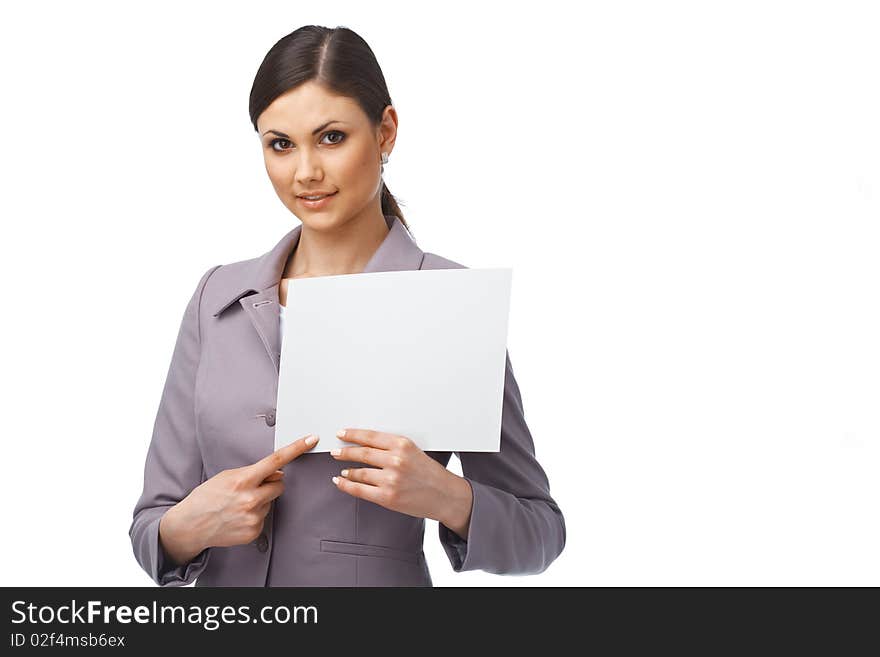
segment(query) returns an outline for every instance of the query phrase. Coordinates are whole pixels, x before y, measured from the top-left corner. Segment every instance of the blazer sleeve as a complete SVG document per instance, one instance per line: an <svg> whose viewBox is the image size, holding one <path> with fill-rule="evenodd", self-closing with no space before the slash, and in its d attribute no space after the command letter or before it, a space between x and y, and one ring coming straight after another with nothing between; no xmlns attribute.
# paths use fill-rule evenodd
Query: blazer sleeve
<svg viewBox="0 0 880 657"><path fill-rule="evenodd" d="M203 463L195 432L194 387L200 358L200 304L203 291L209 277L221 265L216 265L203 274L184 312L163 389L144 468L143 491L135 507L129 533L135 557L142 568L159 586L182 586L191 583L205 568L210 555L210 548L205 549L188 563L178 566L166 555L159 541L159 523L165 512L185 497L204 480Z"/></svg>
<svg viewBox="0 0 880 657"><path fill-rule="evenodd" d="M515 379L508 351L506 355L506 365L499 452L456 452L462 466L463 475L473 490L473 500L467 541L442 524L438 523L440 541L455 572L479 570L497 574L524 575L542 573L562 551L566 540L566 529L563 514L551 495L547 476L535 457L534 444L525 419L521 395Z"/></svg>

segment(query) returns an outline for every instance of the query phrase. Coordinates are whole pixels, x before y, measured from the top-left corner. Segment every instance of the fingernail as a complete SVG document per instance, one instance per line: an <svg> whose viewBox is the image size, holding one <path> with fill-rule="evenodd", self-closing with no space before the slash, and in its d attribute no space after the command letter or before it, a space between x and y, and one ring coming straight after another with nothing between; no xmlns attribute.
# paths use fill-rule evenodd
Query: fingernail
<svg viewBox="0 0 880 657"><path fill-rule="evenodd" d="M311 435L305 439L305 443L310 446L316 444L320 438L316 435Z"/></svg>
<svg viewBox="0 0 880 657"><path fill-rule="evenodd" d="M331 481L335 484L338 484L338 477L334 476L330 478L333 480Z"/></svg>
<svg viewBox="0 0 880 657"><path fill-rule="evenodd" d="M348 477L349 471L348 469L344 469L341 471L341 475L344 477Z"/></svg>
<svg viewBox="0 0 880 657"><path fill-rule="evenodd" d="M342 429L343 430L339 430L336 435L337 437L342 438L345 436L346 432L346 430Z"/></svg>
<svg viewBox="0 0 880 657"><path fill-rule="evenodd" d="M341 449L339 448L335 448L330 451L331 455L335 456L339 456L341 453Z"/></svg>

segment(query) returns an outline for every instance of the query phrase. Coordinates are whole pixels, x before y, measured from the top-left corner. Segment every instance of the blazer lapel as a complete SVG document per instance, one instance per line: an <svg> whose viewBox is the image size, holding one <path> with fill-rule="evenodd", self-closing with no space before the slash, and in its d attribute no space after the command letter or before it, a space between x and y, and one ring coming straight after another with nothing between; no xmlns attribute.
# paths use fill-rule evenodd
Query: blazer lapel
<svg viewBox="0 0 880 657"><path fill-rule="evenodd" d="M280 354L281 348L279 322L279 282L267 289L252 295L239 299L239 301L261 339L277 374L280 370Z"/></svg>
<svg viewBox="0 0 880 657"><path fill-rule="evenodd" d="M291 253L298 243L302 227L301 224L285 235L272 250L257 259L253 273L245 286L229 299L213 314L217 318L234 303L239 302L258 334L277 375L280 369L281 344L279 322L279 287L284 268ZM417 270L421 268L425 254L418 246L404 225L394 215L384 215L390 231L364 268L362 273L390 271Z"/></svg>

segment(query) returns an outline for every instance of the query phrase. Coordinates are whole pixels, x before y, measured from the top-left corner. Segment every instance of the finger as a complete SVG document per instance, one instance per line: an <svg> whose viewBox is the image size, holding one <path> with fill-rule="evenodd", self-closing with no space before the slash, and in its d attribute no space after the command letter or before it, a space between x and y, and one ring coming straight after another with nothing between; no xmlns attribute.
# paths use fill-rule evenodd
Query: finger
<svg viewBox="0 0 880 657"><path fill-rule="evenodd" d="M381 487L366 484L352 481L344 477L338 476L331 478L331 482L344 492L356 497L370 501L380 505L384 507L384 499Z"/></svg>
<svg viewBox="0 0 880 657"><path fill-rule="evenodd" d="M313 447L317 442L319 438L311 434L280 448L257 462L248 467L250 478L253 482L257 483L262 481L275 471L282 468L296 458ZM314 440L308 444L306 440Z"/></svg>
<svg viewBox="0 0 880 657"><path fill-rule="evenodd" d="M283 470L277 470L264 479L263 483L282 480L285 474Z"/></svg>
<svg viewBox="0 0 880 657"><path fill-rule="evenodd" d="M265 517L268 513L271 507L271 502L267 502L269 503L264 504L257 508L257 512L261 517Z"/></svg>
<svg viewBox="0 0 880 657"><path fill-rule="evenodd" d="M391 467L397 465L397 456L386 450L378 449L370 447L344 447L331 450L331 455L338 460L343 461L353 461L381 467Z"/></svg>
<svg viewBox="0 0 880 657"><path fill-rule="evenodd" d="M273 482L271 483L263 484L257 488L260 504L267 504L281 495L284 490L284 486L283 482Z"/></svg>
<svg viewBox="0 0 880 657"><path fill-rule="evenodd" d="M370 485L377 486L385 483L385 475L381 469L373 468L350 468L341 470L340 475L351 481L358 482Z"/></svg>
<svg viewBox="0 0 880 657"><path fill-rule="evenodd" d="M375 447L381 449L392 449L395 445L396 440L402 437L396 435L372 430L352 428L345 428L336 433L337 437L345 441Z"/></svg>

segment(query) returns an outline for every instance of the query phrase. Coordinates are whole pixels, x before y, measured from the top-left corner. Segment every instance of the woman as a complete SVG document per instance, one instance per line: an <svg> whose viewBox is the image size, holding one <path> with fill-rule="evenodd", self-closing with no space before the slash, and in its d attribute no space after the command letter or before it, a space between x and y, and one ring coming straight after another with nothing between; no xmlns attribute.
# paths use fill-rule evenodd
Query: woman
<svg viewBox="0 0 880 657"><path fill-rule="evenodd" d="M368 428L348 427L341 453L309 453L316 441L306 436L273 453L281 328L288 281L293 278L381 271L456 268L464 266L418 248L398 207L381 177L394 145L398 121L382 73L369 46L351 29L305 26L281 39L267 54L258 71L250 96L250 117L261 141L267 172L280 199L302 222L262 257L210 268L201 278L184 313L147 454L143 492L136 505L129 534L137 560L158 585L237 586L432 586L423 551L424 518L438 520L441 542L455 571L476 570L505 574L541 573L563 550L566 526L535 453L508 355L506 362L500 452L459 453L464 478L447 470L450 452L423 452L409 438Z"/></svg>

